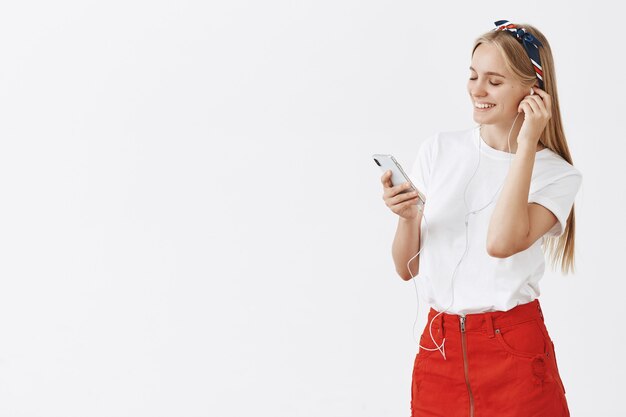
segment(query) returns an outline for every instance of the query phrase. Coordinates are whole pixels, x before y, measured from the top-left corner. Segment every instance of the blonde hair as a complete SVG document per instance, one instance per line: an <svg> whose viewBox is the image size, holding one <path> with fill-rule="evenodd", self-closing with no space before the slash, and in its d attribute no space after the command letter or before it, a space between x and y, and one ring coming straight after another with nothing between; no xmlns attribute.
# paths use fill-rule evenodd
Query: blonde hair
<svg viewBox="0 0 626 417"><path fill-rule="evenodd" d="M546 38L538 29L531 25L523 23L516 23L517 28L523 28L541 42L539 53L543 75L544 90L551 96L552 108L552 116L539 140L541 144L561 156L569 163L573 165L562 124L555 75L553 58L550 46ZM479 44L486 43L495 46L500 52L508 69L523 86L529 88L539 82L531 61L524 47L514 34L506 30L496 31L492 30L483 34L475 40L472 50L472 57ZM544 253L548 252L553 271L560 260L562 273L574 272L575 224L575 210L573 206L567 220L565 230L560 237L545 236Z"/></svg>

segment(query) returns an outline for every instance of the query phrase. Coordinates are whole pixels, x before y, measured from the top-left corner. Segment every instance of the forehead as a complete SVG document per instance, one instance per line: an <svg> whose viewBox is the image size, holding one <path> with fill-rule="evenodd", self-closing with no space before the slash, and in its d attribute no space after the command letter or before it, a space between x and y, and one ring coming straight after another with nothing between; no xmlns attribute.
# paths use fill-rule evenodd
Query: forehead
<svg viewBox="0 0 626 417"><path fill-rule="evenodd" d="M506 68L504 59L496 47L489 44L483 43L478 46L475 50L471 60L471 66L475 71L480 73L495 72L508 78L509 74Z"/></svg>

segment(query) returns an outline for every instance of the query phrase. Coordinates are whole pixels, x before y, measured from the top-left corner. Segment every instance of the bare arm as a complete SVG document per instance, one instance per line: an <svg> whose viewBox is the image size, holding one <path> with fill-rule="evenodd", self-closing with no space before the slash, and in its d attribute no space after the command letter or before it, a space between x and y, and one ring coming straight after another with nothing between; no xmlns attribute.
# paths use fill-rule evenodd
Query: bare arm
<svg viewBox="0 0 626 417"><path fill-rule="evenodd" d="M422 215L417 206L419 197L416 191L410 192L403 192L408 190L411 185L409 182L393 186L391 182L391 171L387 170L381 177L384 191L383 195L383 199L392 212L399 216L399 220L395 237L392 246L392 256L398 273L405 282L413 277L407 268L407 264L412 257L419 251L420 239L420 228ZM412 260L410 265L413 276L417 275L419 264L419 256Z"/></svg>
<svg viewBox="0 0 626 417"><path fill-rule="evenodd" d="M411 258L415 256L418 252L420 247L420 227L423 213L419 213L414 219L407 219L403 217L399 217L397 228L392 247L392 255L397 272L403 280L408 281L418 274L419 270L419 255L411 260L407 269L407 264Z"/></svg>
<svg viewBox="0 0 626 417"><path fill-rule="evenodd" d="M486 247L487 252L490 256L503 258L511 255L514 248L518 246L520 241L525 241L528 235L530 227L529 225L528 200L531 178L535 157L536 147L518 145L517 151L514 156L501 193L490 219L487 236Z"/></svg>
<svg viewBox="0 0 626 417"><path fill-rule="evenodd" d="M517 140L518 146L505 182L504 186L490 220L487 239L487 251L491 256L500 257L507 257L528 247L555 224L557 220L547 209L543 210L528 204L529 191L536 153L537 145L552 113L551 96L541 89L533 87L530 95L523 98L518 107L518 114L524 114L524 120L519 132ZM533 214L540 212L539 217L533 216L531 221L531 208Z"/></svg>

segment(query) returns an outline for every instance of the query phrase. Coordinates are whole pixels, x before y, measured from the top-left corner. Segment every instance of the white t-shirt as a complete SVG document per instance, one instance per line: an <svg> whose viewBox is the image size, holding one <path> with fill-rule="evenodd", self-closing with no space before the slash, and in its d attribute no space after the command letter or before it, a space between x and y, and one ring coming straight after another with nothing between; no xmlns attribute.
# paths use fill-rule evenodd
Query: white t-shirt
<svg viewBox="0 0 626 417"><path fill-rule="evenodd" d="M539 282L544 273L545 261L542 246L544 238L540 238L529 248L506 258L491 257L487 252L486 244L489 222L509 170L509 159L516 155L490 147L480 136L478 124L472 128L460 131L440 132L423 141L409 175L417 188L425 194L426 202L421 227L422 250L419 256L419 273L416 277L418 288L430 306L442 312L452 301L452 279L454 271L454 304L445 311L450 314L478 313L492 311L507 311L520 304L531 302L540 295ZM557 223L546 235L561 236L583 178L581 172L550 149L546 148L536 153L530 186L528 202L535 202L549 209L558 219Z"/></svg>

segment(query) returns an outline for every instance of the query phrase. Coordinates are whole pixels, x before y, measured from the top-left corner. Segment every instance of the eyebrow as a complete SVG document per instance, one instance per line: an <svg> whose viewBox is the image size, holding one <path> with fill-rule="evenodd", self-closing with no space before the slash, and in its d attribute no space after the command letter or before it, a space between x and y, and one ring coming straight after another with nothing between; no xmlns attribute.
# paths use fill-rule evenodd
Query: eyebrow
<svg viewBox="0 0 626 417"><path fill-rule="evenodd" d="M489 71L484 73L488 75L493 75L503 77L501 78L506 78L505 76L500 74L496 72ZM474 71L476 72L474 68L470 66L469 69Z"/></svg>

